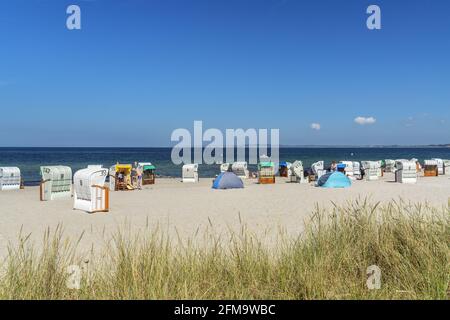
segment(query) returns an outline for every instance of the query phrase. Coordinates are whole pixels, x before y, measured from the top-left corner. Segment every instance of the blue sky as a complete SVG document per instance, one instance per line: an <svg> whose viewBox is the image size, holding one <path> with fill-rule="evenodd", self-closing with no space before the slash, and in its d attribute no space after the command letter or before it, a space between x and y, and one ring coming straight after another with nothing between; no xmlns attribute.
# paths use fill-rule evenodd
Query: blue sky
<svg viewBox="0 0 450 320"><path fill-rule="evenodd" d="M0 0L0 107L2 118L0 129L0 146L169 146L171 132L177 128L192 128L194 120L202 120L205 128L280 128L280 143L297 145L310 144L407 144L450 143L450 2L446 0L420 1L408 0L385 1L337 0L318 1L270 0L130 0L124 1ZM379 4L382 14L382 30L369 31L366 26L366 8L371 4ZM70 3L81 6L82 29L69 31L66 27L66 8ZM356 117L374 117L375 123L363 125L355 123ZM320 130L310 128L313 123L320 124Z"/></svg>

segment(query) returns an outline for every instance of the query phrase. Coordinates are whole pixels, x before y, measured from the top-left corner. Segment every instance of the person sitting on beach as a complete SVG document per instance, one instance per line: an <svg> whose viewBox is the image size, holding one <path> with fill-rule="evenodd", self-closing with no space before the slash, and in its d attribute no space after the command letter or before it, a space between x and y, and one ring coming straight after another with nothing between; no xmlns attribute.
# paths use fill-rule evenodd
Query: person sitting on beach
<svg viewBox="0 0 450 320"><path fill-rule="evenodd" d="M331 172L333 172L337 170L337 165L336 161L332 161L330 169Z"/></svg>

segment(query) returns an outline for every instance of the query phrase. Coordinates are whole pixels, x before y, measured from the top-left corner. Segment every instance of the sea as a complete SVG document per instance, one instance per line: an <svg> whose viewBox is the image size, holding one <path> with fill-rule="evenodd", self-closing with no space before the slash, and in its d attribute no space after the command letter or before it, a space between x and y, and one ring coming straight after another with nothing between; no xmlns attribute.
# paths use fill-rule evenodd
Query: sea
<svg viewBox="0 0 450 320"><path fill-rule="evenodd" d="M40 180L40 165L63 165L70 166L74 172L91 164L100 164L107 168L117 163L150 162L156 166L156 175L164 177L181 177L181 165L174 165L171 159L172 148L77 148L63 147L59 148L3 147L0 150L0 166L14 166L20 168L25 185L37 185ZM323 160L327 165L334 161L349 160L353 161L394 159L408 159L415 158L422 162L426 159L437 158L450 159L450 148L442 147L313 147L281 147L279 151L279 160L291 162L301 160L306 168L316 161ZM199 170L199 177L213 177L220 172L219 164L206 165L201 163ZM256 165L249 165L249 171L256 171Z"/></svg>

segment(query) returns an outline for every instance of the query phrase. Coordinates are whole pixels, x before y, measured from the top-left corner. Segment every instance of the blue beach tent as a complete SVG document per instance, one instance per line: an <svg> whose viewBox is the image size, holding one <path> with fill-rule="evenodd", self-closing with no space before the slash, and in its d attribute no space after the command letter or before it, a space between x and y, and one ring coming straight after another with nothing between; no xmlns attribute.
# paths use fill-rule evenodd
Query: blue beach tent
<svg viewBox="0 0 450 320"><path fill-rule="evenodd" d="M244 186L243 182L237 175L232 172L223 172L214 180L212 188L215 189L229 189L240 188L244 188Z"/></svg>
<svg viewBox="0 0 450 320"><path fill-rule="evenodd" d="M349 178L344 174L340 172L331 172L319 177L321 178L317 181L316 186L326 188L344 188L349 187L351 186L351 182Z"/></svg>

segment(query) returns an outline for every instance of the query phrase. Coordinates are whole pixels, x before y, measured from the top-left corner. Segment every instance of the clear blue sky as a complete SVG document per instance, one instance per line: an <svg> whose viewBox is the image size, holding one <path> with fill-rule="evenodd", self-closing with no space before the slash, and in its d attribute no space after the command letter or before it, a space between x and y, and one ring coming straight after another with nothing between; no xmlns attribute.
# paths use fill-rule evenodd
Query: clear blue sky
<svg viewBox="0 0 450 320"><path fill-rule="evenodd" d="M281 144L411 144L450 143L450 0L373 1L355 0L140 0L115 1L47 0L0 0L0 106L2 122L0 126L0 146L169 146L171 130L182 127L192 128L194 120L202 120L206 128L280 128ZM380 5L382 12L382 30L371 31L366 28L366 8L371 4ZM82 30L70 31L66 29L66 9L69 4L77 4L81 7ZM359 116L376 118L375 124L359 125L353 120ZM321 130L312 130L311 123L320 123Z"/></svg>

